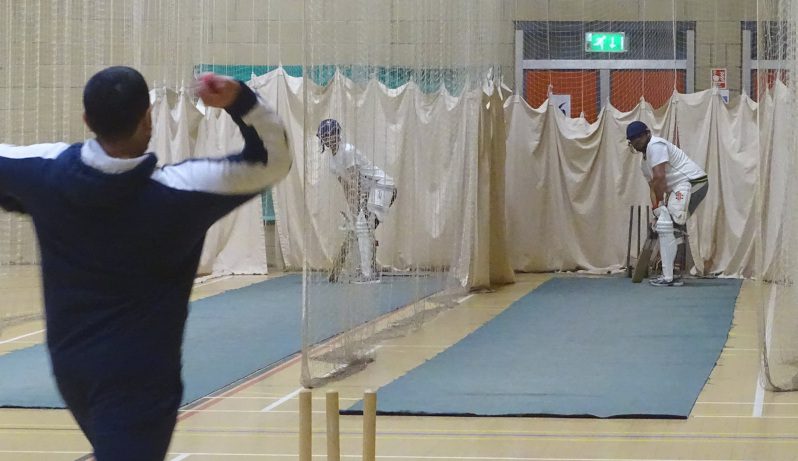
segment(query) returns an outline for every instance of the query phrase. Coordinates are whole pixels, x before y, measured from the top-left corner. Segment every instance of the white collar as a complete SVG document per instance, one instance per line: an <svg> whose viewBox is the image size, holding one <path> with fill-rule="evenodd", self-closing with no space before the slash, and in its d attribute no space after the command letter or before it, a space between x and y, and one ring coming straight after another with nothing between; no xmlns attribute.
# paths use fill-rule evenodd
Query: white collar
<svg viewBox="0 0 798 461"><path fill-rule="evenodd" d="M107 154L99 143L94 139L90 139L83 143L81 150L81 159L85 164L106 174L118 174L126 172L133 169L140 164L143 160L147 158L147 155L142 155L138 157L127 159L111 157Z"/></svg>

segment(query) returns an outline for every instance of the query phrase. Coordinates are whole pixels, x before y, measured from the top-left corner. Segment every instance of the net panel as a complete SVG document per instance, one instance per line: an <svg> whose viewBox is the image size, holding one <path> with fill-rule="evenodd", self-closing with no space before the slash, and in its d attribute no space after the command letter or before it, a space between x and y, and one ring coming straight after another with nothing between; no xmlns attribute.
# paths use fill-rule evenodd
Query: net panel
<svg viewBox="0 0 798 461"><path fill-rule="evenodd" d="M82 122L82 90L87 78L108 65L130 65L142 71L152 90L154 135L152 147L164 162L221 153L236 147L229 126L194 101L186 85L196 73L209 70L246 80L274 105L289 124L289 136L297 154L295 192L290 180L272 191L273 207L260 207L277 228L279 254L289 269L306 269L305 328L303 335L308 383L362 359L378 335L419 324L463 287L468 275L470 241L469 216L473 214L478 117L483 83L500 81L503 70L511 69L513 2L497 0L330 1L256 0L65 0L0 0L0 73L0 134L2 142L21 145L57 141L77 142L92 137ZM316 129L322 118L335 118L341 123L344 141L356 145L363 157L393 179L398 196L377 228L372 211L365 228L349 205L348 197L326 163L330 153L321 154ZM30 314L41 320L39 288L30 289L14 273L38 274L39 263L31 221L22 215L4 213L0 215L0 279L29 293L34 300L22 312L3 307L3 327ZM377 284L350 283L364 271L357 234L375 241ZM209 233L206 247L236 233L247 222L235 221ZM327 281L332 264L343 247L351 257L344 260L340 284ZM200 269L213 272L217 267L204 257ZM387 313L380 326L366 325ZM351 329L358 334L335 336ZM336 351L319 357L319 350ZM261 252L260 244L248 251Z"/></svg>
<svg viewBox="0 0 798 461"><path fill-rule="evenodd" d="M304 146L304 199L306 204L304 254L306 296L303 305L303 385L314 385L352 370L374 358L376 341L420 325L436 311L449 305L466 284L470 214L474 209L467 196L474 184L479 108L483 84L499 77L501 52L509 54L509 42L500 50L502 10L500 2L482 1L417 0L404 2L355 0L346 2L306 1L304 75L313 78L313 85L305 79ZM378 205L372 199L383 193L384 200ZM330 332L346 332L331 337Z"/></svg>
<svg viewBox="0 0 798 461"><path fill-rule="evenodd" d="M411 304L440 288L460 288L467 275L469 230L462 216L471 212L465 191L473 179L467 155L475 145L478 90L485 81L498 77L512 83L513 30L521 30L523 67L517 89L531 105L539 106L553 94L568 116L594 121L609 104L624 111L633 109L641 97L657 109L674 93L705 90L713 85L713 69L725 68L730 97L745 93L758 102L761 153L759 271L762 291L760 325L765 376L773 388L794 389L798 358L794 285L795 219L789 199L794 196L794 85L796 8L793 0L722 1L648 0L637 2L637 10L622 11L605 1L549 2L415 0L405 1L179 0L1 0L0 13L0 138L7 144L81 140L90 136L81 120L81 91L87 78L102 67L117 64L134 65L175 109L191 76L206 69L248 80L281 72L287 79L274 93L279 106L297 127L291 141L301 152L299 198L288 203L288 191L275 191L275 212L282 254L289 268L306 268L305 329L306 383L365 357L381 327L362 327L360 336L324 343L339 331L351 330L384 313L379 306L391 304L400 288L384 281L404 277L411 294L397 304ZM395 181L398 197L375 232L380 284L328 283L329 271L346 241L349 255L361 253L351 235L350 199L328 167L329 152L322 153L315 129L324 117L339 120L344 138ZM0 284L33 297L27 308L10 296L3 296L0 327L39 315L36 241L29 218L0 211ZM588 50L588 33L610 42L622 33L628 50L618 53ZM356 276L361 264L354 258L345 260L347 276ZM316 357L323 348L341 351L334 361ZM190 111L195 137L203 114ZM449 301L433 301L418 309L426 313ZM410 308L408 318L424 318Z"/></svg>
<svg viewBox="0 0 798 461"><path fill-rule="evenodd" d="M572 118L584 117L587 122L595 122L602 109L610 106L625 112L634 109L642 99L656 109L668 103L674 92L688 93L712 87L712 69L726 69L726 88L731 96L750 92L750 88L742 88L740 77L742 63L734 53L740 48L741 22L756 19L757 10L754 2L692 2L684 0L655 1L651 0L636 2L636 8L626 8L595 0L586 0L579 2L545 2L545 8L520 6L515 28L522 33L521 72L524 98L534 108L549 100Z"/></svg>
<svg viewBox="0 0 798 461"><path fill-rule="evenodd" d="M663 20L655 20L646 15L645 2L641 3L641 21L618 21L616 13L595 2L583 2L579 12L568 11L552 5L545 20L520 22L518 27L524 31L524 57L527 61L525 94L528 102L537 108L550 94L569 117L583 117L589 122L594 122L602 108L609 104L625 111L633 109L642 97L662 105L670 96L675 88L685 89L684 63L685 53L684 45L688 24L674 22L670 14Z"/></svg>
<svg viewBox="0 0 798 461"><path fill-rule="evenodd" d="M769 389L783 391L798 390L798 293L795 283L798 274L796 266L798 246L798 216L790 202L798 191L793 180L797 165L795 160L796 142L794 123L796 119L795 102L795 34L797 5L794 1L759 0L759 17L753 30L756 44L751 51L758 66L752 70L752 80L760 105L759 121L760 125L762 162L760 166L760 206L762 219L758 251L761 282L760 287L761 306L759 318L760 345L762 352L762 383Z"/></svg>
<svg viewBox="0 0 798 461"><path fill-rule="evenodd" d="M82 89L88 77L103 67L121 64L136 66L144 73L151 85L173 85L192 74L191 62L197 57L189 57L184 44L191 40L188 26L199 21L180 14L180 8L189 6L189 2L160 2L141 0L100 1L96 0L49 1L45 0L0 1L0 67L0 143L26 145L39 143L80 141L90 136L82 121ZM0 210L0 282L4 295L0 301L0 334L11 335L28 327L27 322L41 322L42 314L39 275L39 259L36 238L30 218L24 215ZM4 327L15 327L9 334Z"/></svg>
<svg viewBox="0 0 798 461"><path fill-rule="evenodd" d="M796 192L794 183L796 142L794 126L795 114L795 51L796 3L792 0L759 0L755 2L640 1L635 8L623 13L606 2L586 0L566 3L548 2L527 9L520 4L515 27L522 37L521 93L530 105L553 104L571 118L584 117L589 123L598 119L601 109L612 106L622 111L634 110L642 98L655 110L668 104L673 92L688 93L715 88L727 101L743 95L757 102L758 144L761 156L758 204L761 225L757 240L758 267L756 276L760 281L759 327L763 384L773 390L795 390L798 386L798 296L795 291L796 213L790 203ZM602 39L605 43L621 37L626 41L627 51L609 53L596 42ZM678 131L672 140L678 142Z"/></svg>
<svg viewBox="0 0 798 461"><path fill-rule="evenodd" d="M0 289L4 295L0 299L0 333L6 327L12 326L19 327L30 322L38 320L41 316L41 298L39 294L38 269L38 252L32 224L29 217L16 213L0 211L0 236L3 240L0 244Z"/></svg>

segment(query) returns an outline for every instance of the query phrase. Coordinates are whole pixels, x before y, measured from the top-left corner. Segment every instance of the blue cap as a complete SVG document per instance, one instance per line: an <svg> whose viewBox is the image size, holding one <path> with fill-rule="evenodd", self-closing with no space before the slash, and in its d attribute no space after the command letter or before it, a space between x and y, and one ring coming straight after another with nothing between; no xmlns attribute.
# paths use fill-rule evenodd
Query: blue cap
<svg viewBox="0 0 798 461"><path fill-rule="evenodd" d="M629 141L649 130L646 124L640 121L635 121L627 126L626 132L626 136Z"/></svg>

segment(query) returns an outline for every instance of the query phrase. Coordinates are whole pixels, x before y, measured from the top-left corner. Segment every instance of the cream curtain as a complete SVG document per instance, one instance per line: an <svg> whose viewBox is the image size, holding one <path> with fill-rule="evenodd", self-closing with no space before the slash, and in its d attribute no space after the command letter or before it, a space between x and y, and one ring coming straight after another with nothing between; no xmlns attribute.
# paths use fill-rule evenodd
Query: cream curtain
<svg viewBox="0 0 798 461"><path fill-rule="evenodd" d="M475 233L470 263L468 286L472 289L489 289L495 286L514 282L514 274L508 257L506 237L505 196L506 129L502 95L500 91L487 88L482 95L482 103L480 109L478 136L477 186L475 196L476 202Z"/></svg>
<svg viewBox="0 0 798 461"><path fill-rule="evenodd" d="M289 126L289 137L295 153L295 167L287 179L276 186L273 192L282 253L289 268L300 268L305 256L311 269L325 269L330 267L344 237L339 227L346 204L341 187L327 167L329 153L323 154L315 136L315 126L324 118L335 118L343 124L344 141L353 144L368 158L395 179L399 195L387 218L376 231L380 243L377 256L380 263L401 270L416 268L454 271L462 284L466 284L474 235L477 145L481 91L474 91L455 97L442 90L434 95L424 94L413 82L397 89L388 89L375 80L360 87L338 73L326 88L313 85L308 90L308 133L303 133L304 111L303 81L289 76L279 69L252 81L262 96L276 97L279 113Z"/></svg>
<svg viewBox="0 0 798 461"><path fill-rule="evenodd" d="M625 127L633 120L645 121L655 134L675 142L709 174L710 183L708 195L689 223L691 250L698 268L705 273L749 277L754 271L759 157L759 139L756 104L745 96L726 104L712 90L688 95L674 94L669 103L656 111L643 101L631 112L623 113L608 105L595 124L588 124L581 119L567 119L558 111L545 104L539 108L531 108L518 97L510 98L505 105L508 123L507 146L507 188L508 244L512 267L519 271L557 271L584 270L602 272L620 269L625 260L630 205L649 204L648 187L640 172L641 156L631 151L625 140Z"/></svg>
<svg viewBox="0 0 798 461"><path fill-rule="evenodd" d="M455 98L444 90L427 95L412 83L392 90L375 81L359 86L338 73L326 87L312 85L304 95L305 82L278 69L249 82L262 97L273 104L286 123L295 157L294 169L273 191L281 249L288 268L301 268L305 257L311 269L328 269L343 239L340 213L346 205L340 185L332 175L312 130L323 118L336 118L344 124L344 138L395 179L399 195L388 217L377 230L379 263L401 270L420 267L453 270L463 286L482 288L513 281L512 271L610 271L620 269L625 261L630 206L649 204L648 188L639 170L640 154L632 153L625 140L625 127L633 120L644 120L655 134L675 142L710 175L709 195L689 223L691 251L702 273L751 277L755 269L757 232L761 221L765 237L761 256L764 271L771 270L782 226L780 210L787 204L784 196L786 144L773 141L792 132L787 123L792 97L781 83L763 98L761 120L757 120L758 105L744 95L725 105L713 91L673 95L669 104L655 110L643 101L629 113L607 106L594 124L568 118L546 104L533 109L517 96L506 98L491 88L467 91ZM222 156L241 146L241 139L231 120L219 110L194 108L186 93L153 92L155 128L152 147L164 161L178 161L195 156ZM217 224L209 233L202 261L203 271L215 273L265 273L265 253L259 201L254 201ZM764 181L760 198L760 169Z"/></svg>
<svg viewBox="0 0 798 461"><path fill-rule="evenodd" d="M794 244L789 235L784 236L784 229L794 229L794 223L786 221L794 219L798 215L792 211L793 206L787 193L790 189L789 182L796 180L791 174L795 160L794 155L790 150L795 128L791 123L794 100L794 94L780 81L776 81L772 91L768 92L760 103L760 149L761 155L760 178L761 240L758 271L764 280L780 279L789 273L789 268L779 266L786 260L778 254L784 251L789 252L785 247Z"/></svg>
<svg viewBox="0 0 798 461"><path fill-rule="evenodd" d="M161 164L178 162L197 157L219 157L235 152L243 147L243 140L234 122L221 110L210 108L197 108L192 101L190 94L186 91L175 92L163 89L155 89L151 91L153 127L153 133L148 150L156 153ZM198 270L198 274L267 274L267 266L260 197L256 197L215 224L208 230Z"/></svg>

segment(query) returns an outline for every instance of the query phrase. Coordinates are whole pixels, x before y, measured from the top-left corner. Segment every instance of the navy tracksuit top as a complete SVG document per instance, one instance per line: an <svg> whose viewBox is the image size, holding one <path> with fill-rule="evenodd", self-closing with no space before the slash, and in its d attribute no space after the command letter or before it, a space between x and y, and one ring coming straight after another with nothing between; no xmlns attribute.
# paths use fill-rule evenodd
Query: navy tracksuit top
<svg viewBox="0 0 798 461"><path fill-rule="evenodd" d="M0 145L0 207L31 214L40 243L48 345L56 377L90 379L95 382L149 379L162 375L172 379L180 372L181 346L189 298L206 232L213 223L287 174L292 163L284 128L275 113L267 108L244 84L236 102L227 110L239 127L245 142L242 152L218 159L195 159L158 168L153 153L132 159L119 159L108 156L96 140L75 144L44 144L29 146Z"/></svg>

